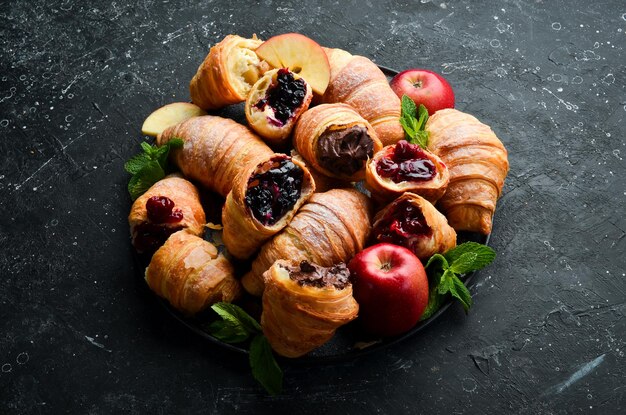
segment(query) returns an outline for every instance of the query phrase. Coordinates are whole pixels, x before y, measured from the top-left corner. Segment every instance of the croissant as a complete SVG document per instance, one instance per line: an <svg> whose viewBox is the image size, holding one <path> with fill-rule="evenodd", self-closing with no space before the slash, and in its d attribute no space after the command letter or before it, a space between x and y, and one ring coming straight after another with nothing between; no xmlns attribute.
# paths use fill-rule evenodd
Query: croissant
<svg viewBox="0 0 626 415"><path fill-rule="evenodd" d="M337 328L355 319L357 315L359 307L352 295L352 287L349 281L350 274L344 263L328 268L321 267L304 261L298 262L278 260L264 275L266 287L262 297L263 309L261 317L261 324L263 332L273 349L280 355L291 358L299 357L326 343L334 334Z"/></svg>
<svg viewBox="0 0 626 415"><path fill-rule="evenodd" d="M390 87L384 73L369 59L365 57L352 55L344 50L324 48L328 58L331 70L330 83L322 98L323 103L335 103L339 102L349 104L364 118L371 124L383 145L393 144L400 140L404 137L404 132L399 122L401 111L400 100Z"/></svg>
<svg viewBox="0 0 626 415"><path fill-rule="evenodd" d="M444 215L439 212L430 202L418 195L406 192L376 214L372 228L372 238L376 243L385 242L406 247L410 250L422 261L427 261L434 253L443 253L456 246L456 232L448 223Z"/></svg>
<svg viewBox="0 0 626 415"><path fill-rule="evenodd" d="M313 194L315 187L313 180L307 168L301 163L284 154L275 154L244 174L240 174L236 179L232 190L228 195L222 213L223 235L223 241L230 254L239 259L246 259L256 252L263 243L286 226L303 203Z"/></svg>
<svg viewBox="0 0 626 415"><path fill-rule="evenodd" d="M307 111L302 115L295 128L293 142L296 149L307 161L316 170L327 176L349 181L361 181L365 175L365 164L372 156L382 148L382 144L370 124L357 113L353 108L346 104L336 103L338 104L322 104Z"/></svg>
<svg viewBox="0 0 626 415"><path fill-rule="evenodd" d="M283 145L287 142L296 123L301 114L307 110L312 99L313 95L312 89L306 81L298 75L287 69L283 68L268 71L254 84L246 101L245 114L251 128L259 134L269 144L277 146Z"/></svg>
<svg viewBox="0 0 626 415"><path fill-rule="evenodd" d="M230 119L209 115L192 118L164 130L157 138L157 144L161 146L173 138L181 138L184 142L184 147L172 150L171 158L186 177L194 180L211 190L215 191L225 197L230 192L234 179L240 171L245 171L271 156L275 153L257 136L244 126Z"/></svg>
<svg viewBox="0 0 626 415"><path fill-rule="evenodd" d="M212 47L209 53L200 66L190 83L190 92L193 103L204 109L218 109L228 105L242 102L246 99L251 87L259 78L261 74L268 66L263 63L254 52L262 42L254 36L251 40L235 35L228 35L220 42Z"/></svg>
<svg viewBox="0 0 626 415"><path fill-rule="evenodd" d="M318 172L294 149L292 149L291 152L292 159L299 161L303 164L308 168L311 175L315 184L315 192L325 192L332 189L336 188L349 187L351 184L325 175Z"/></svg>
<svg viewBox="0 0 626 415"><path fill-rule="evenodd" d="M450 181L447 191L437 204L446 216L450 225L457 231L465 230L486 234L490 233L497 200L500 196L509 167L507 151L502 143L489 127L470 115L454 109L439 110L427 120L426 129L430 133L429 148L443 160L450 172Z"/></svg>
<svg viewBox="0 0 626 415"><path fill-rule="evenodd" d="M178 175L170 175L151 186L145 193L134 201L128 218L133 245L139 253L152 252L162 245L171 234L185 228L192 234L200 236L204 233L205 216L196 187L191 183Z"/></svg>
<svg viewBox="0 0 626 415"><path fill-rule="evenodd" d="M420 195L434 204L445 192L450 179L450 175L447 167L438 156L414 144L401 139L397 144L384 147L367 164L365 179L365 186L371 193L374 200L387 202L396 198L405 192L409 191Z"/></svg>
<svg viewBox="0 0 626 415"><path fill-rule="evenodd" d="M173 307L187 315L192 315L217 302L231 302L238 298L242 292L240 284L234 277L234 271L232 265L223 255L219 254L215 246L208 242L184 230L174 233L155 253L145 273L145 278L150 288L158 295L168 300Z"/></svg>
<svg viewBox="0 0 626 415"><path fill-rule="evenodd" d="M370 231L371 217L371 203L368 197L354 189L334 189L327 192L313 194L307 203L303 205L288 226L263 245L256 259L252 262L251 271L244 275L242 283L247 292L260 297L264 287L262 276L277 259L289 259L297 261L306 260L322 266L329 266L348 261L364 247Z"/></svg>

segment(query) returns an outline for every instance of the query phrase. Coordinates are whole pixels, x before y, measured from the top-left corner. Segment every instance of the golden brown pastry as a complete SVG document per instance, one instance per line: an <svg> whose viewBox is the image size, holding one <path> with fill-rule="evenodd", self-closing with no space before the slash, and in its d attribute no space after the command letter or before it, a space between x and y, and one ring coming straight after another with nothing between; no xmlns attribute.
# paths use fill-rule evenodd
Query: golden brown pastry
<svg viewBox="0 0 626 415"><path fill-rule="evenodd" d="M219 254L215 246L208 242L183 230L173 234L160 249L156 251L145 273L145 278L150 288L158 295L168 300L173 307L187 315L192 315L204 309L217 302L231 302L238 298L242 292L240 284L234 277L234 271L232 265L223 255Z"/></svg>
<svg viewBox="0 0 626 415"><path fill-rule="evenodd" d="M240 174L236 179L232 191L228 194L222 213L223 235L223 241L230 254L239 259L247 259L256 252L263 243L286 226L303 203L313 194L315 187L313 180L307 168L301 163L284 154L275 154L259 164L244 174Z"/></svg>
<svg viewBox="0 0 626 415"><path fill-rule="evenodd" d="M128 219L131 233L132 243L139 253L152 252L162 245L171 234L185 228L192 234L200 236L204 233L205 216L196 187L178 174L173 174L159 181L152 186L133 203Z"/></svg>
<svg viewBox="0 0 626 415"><path fill-rule="evenodd" d="M347 104L336 103L319 105L305 112L301 117L296 126L293 139L294 147L307 161L316 170L327 176L349 181L359 181L365 177L365 166L367 161L382 148L382 144L372 126Z"/></svg>
<svg viewBox="0 0 626 415"><path fill-rule="evenodd" d="M313 93L308 83L298 75L285 68L268 71L254 84L246 101L245 114L251 128L255 131L269 144L275 146L283 146L288 143L292 130L301 114L308 109Z"/></svg>
<svg viewBox="0 0 626 415"><path fill-rule="evenodd" d="M251 87L259 78L263 72L268 66L263 63L254 52L262 42L254 36L251 40L235 35L228 35L220 42L212 47L209 53L198 69L190 83L190 92L193 103L204 109L218 109L228 105L245 101Z"/></svg>
<svg viewBox="0 0 626 415"><path fill-rule="evenodd" d="M263 309L261 320L263 331L274 351L283 356L291 358L299 357L326 343L334 334L337 328L353 320L357 317L359 307L352 295L352 288L349 280L350 274L344 263L327 268L315 265L305 261L300 262L279 260L264 274L265 288L263 295Z"/></svg>
<svg viewBox="0 0 626 415"><path fill-rule="evenodd" d="M305 260L323 266L329 266L348 261L357 253L363 249L370 232L371 217L371 203L368 197L354 189L334 189L324 193L315 193L300 209L288 226L263 245L249 272L242 279L243 287L251 294L259 296L263 293L263 274L277 259Z"/></svg>
<svg viewBox="0 0 626 415"><path fill-rule="evenodd" d="M322 98L323 103L345 103L350 105L364 118L371 124L383 145L394 144L404 137L404 132L399 122L401 111L400 100L390 87L385 74L367 57L353 55L341 49L323 48L328 57L331 70L331 76L329 85Z"/></svg>
<svg viewBox="0 0 626 415"><path fill-rule="evenodd" d="M487 234L491 233L493 215L495 211L497 200L500 196L509 167L507 151L490 127L482 123L472 116L454 109L439 110L427 120L426 129L430 134L429 148L443 160L450 172L450 181L447 191L438 203L453 228L458 231L471 231Z"/></svg>
<svg viewBox="0 0 626 415"><path fill-rule="evenodd" d="M318 172L294 149L292 148L291 153L292 158L304 164L308 168L311 175L314 181L315 185L315 192L321 193L336 188L340 188L349 187L352 185L350 183L333 178L327 176Z"/></svg>
<svg viewBox="0 0 626 415"><path fill-rule="evenodd" d="M427 261L434 253L443 253L456 246L456 233L452 227L448 225L446 218L427 200L413 193L405 193L381 210L375 217L372 229L372 238L376 243L385 242L405 247L412 251L420 260Z"/></svg>
<svg viewBox="0 0 626 415"><path fill-rule="evenodd" d="M419 145L409 143L402 139L397 144L384 147L380 152L376 153L372 159L367 163L365 182L366 188L371 192L373 200L387 202L396 198L405 192L409 191L418 194L434 204L445 192L450 178L448 169L439 157L429 151L422 149Z"/></svg>
<svg viewBox="0 0 626 415"><path fill-rule="evenodd" d="M231 190L235 178L240 172L248 169L275 153L257 136L244 126L230 119L209 115L192 118L174 126L168 128L157 137L157 144L161 146L173 138L181 138L184 142L183 148L172 150L170 157L186 177L196 181L211 190L215 191L225 197Z"/></svg>

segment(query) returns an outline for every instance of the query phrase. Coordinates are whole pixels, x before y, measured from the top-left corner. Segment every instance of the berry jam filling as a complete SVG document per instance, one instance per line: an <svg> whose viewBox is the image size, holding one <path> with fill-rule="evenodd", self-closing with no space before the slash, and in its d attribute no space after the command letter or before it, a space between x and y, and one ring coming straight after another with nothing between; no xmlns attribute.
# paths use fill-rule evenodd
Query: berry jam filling
<svg viewBox="0 0 626 415"><path fill-rule="evenodd" d="M160 224L146 223L139 224L135 228L135 236L133 240L133 243L138 252L152 252L159 248L168 239L170 235L182 229L182 226L167 227Z"/></svg>
<svg viewBox="0 0 626 415"><path fill-rule="evenodd" d="M275 158L273 167L268 171L251 176L248 182L248 187L245 198L246 205L249 207L254 217L265 226L274 224L282 218L295 204L300 197L303 178L303 170L289 159L285 158L281 159Z"/></svg>
<svg viewBox="0 0 626 415"><path fill-rule="evenodd" d="M406 200L402 200L390 209L389 213L376 224L373 230L374 239L378 242L386 242L412 249L415 241L421 236L428 236L432 235L432 230L426 223L426 221L420 209Z"/></svg>
<svg viewBox="0 0 626 415"><path fill-rule="evenodd" d="M301 79L295 79L292 73L287 69L283 68L278 70L276 81L268 89L265 97L257 102L253 107L257 109L263 111L268 104L273 110L275 119L269 118L269 121L280 127L284 125L293 115L296 109L300 107L306 95L306 83Z"/></svg>
<svg viewBox="0 0 626 415"><path fill-rule="evenodd" d="M183 218L183 213L179 208L174 209L175 204L172 200L164 196L154 196L149 198L146 204L148 219L155 224L170 223L179 223Z"/></svg>
<svg viewBox="0 0 626 415"><path fill-rule="evenodd" d="M435 164L430 160L422 148L415 144L411 144L404 140L400 140L397 144L389 156L381 158L376 165L376 170L379 176L390 179L397 184L404 181L427 181L432 179L436 174Z"/></svg>

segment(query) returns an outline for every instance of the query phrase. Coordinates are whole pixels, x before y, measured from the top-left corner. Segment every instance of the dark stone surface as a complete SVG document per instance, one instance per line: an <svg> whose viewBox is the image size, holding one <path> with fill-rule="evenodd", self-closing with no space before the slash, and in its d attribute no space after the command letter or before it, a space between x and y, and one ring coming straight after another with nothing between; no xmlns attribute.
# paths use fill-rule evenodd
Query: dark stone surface
<svg viewBox="0 0 626 415"><path fill-rule="evenodd" d="M2 2L0 6L2 54L0 62L0 247L0 413L248 413L315 412L394 413L623 413L625 409L625 214L625 57L626 7L621 1L495 1L327 2L268 1L246 4L240 1L129 2L63 1ZM268 398L250 375L245 359L214 347L187 331L162 310L137 279L126 219L130 206L123 163L140 148L142 119L161 104L188 99L188 82L211 45L229 33L266 37L289 31L303 32L325 45L341 47L394 68L424 67L443 73L456 90L457 107L490 124L508 148L511 166L491 240L499 258L477 276L473 308L467 318L457 306L420 334L385 351L339 365L285 367L285 394Z"/></svg>

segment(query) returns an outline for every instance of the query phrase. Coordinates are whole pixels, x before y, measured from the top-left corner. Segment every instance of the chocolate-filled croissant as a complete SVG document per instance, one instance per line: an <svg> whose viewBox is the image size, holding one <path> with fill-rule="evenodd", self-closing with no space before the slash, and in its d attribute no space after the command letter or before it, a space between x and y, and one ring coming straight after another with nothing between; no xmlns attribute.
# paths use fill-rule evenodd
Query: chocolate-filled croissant
<svg viewBox="0 0 626 415"><path fill-rule="evenodd" d="M313 194L315 187L313 180L307 168L300 162L284 154L274 154L250 170L239 175L236 179L232 190L228 195L222 213L223 232L222 239L230 254L239 259L246 259L256 252L263 243L286 226L300 207Z"/></svg>
<svg viewBox="0 0 626 415"><path fill-rule="evenodd" d="M162 245L171 234L185 228L191 233L200 237L203 233L206 220L197 189L194 185L177 174L173 174L157 182L134 202L128 218L133 245L139 253L152 252Z"/></svg>
<svg viewBox="0 0 626 415"><path fill-rule="evenodd" d="M192 179L225 197L231 190L234 180L239 173L247 170L271 156L274 152L257 136L246 127L230 119L209 115L192 118L165 130L157 137L157 144L161 146L173 138L181 138L184 142L184 147L172 150L171 158L186 177Z"/></svg>
<svg viewBox="0 0 626 415"><path fill-rule="evenodd" d="M313 93L308 83L298 75L284 68L267 71L253 86L246 101L245 113L249 126L255 131L269 144L275 146L282 146L288 142L292 131L300 115L307 110L312 99Z"/></svg>
<svg viewBox="0 0 626 415"><path fill-rule="evenodd" d="M456 246L456 232L448 223L444 215L439 212L430 202L416 194L406 192L376 214L372 228L372 238L376 243L385 242L405 247L412 251L420 260L426 261L435 253L443 253Z"/></svg>
<svg viewBox="0 0 626 415"><path fill-rule="evenodd" d="M323 103L345 103L350 105L364 118L371 124L383 145L394 144L404 137L404 132L399 122L401 111L400 100L391 88L384 73L368 58L351 54L341 49L324 48L329 61L331 72L330 83L322 98Z"/></svg>
<svg viewBox="0 0 626 415"><path fill-rule="evenodd" d="M183 230L173 234L160 249L155 252L145 274L145 278L150 288L158 295L168 300L173 307L187 315L192 315L204 309L217 302L232 302L242 294L240 283L234 277L234 271L232 265L222 254L218 254L216 247L208 242Z"/></svg>
<svg viewBox="0 0 626 415"><path fill-rule="evenodd" d="M346 104L324 104L311 108L302 115L295 128L293 140L294 146L299 153L316 170L327 176L348 181L359 181L365 177L365 164L372 156L382 148L382 144L372 126L352 108Z"/></svg>
<svg viewBox="0 0 626 415"><path fill-rule="evenodd" d="M366 187L371 193L373 199L380 202L387 202L396 198L406 192L416 193L434 203L445 193L450 177L448 169L439 157L431 152L423 149L419 145L409 143L402 139L397 144L384 147L368 162L366 171L365 182Z"/></svg>
<svg viewBox="0 0 626 415"><path fill-rule="evenodd" d="M258 255L252 264L251 271L244 275L242 283L249 293L259 296L263 293L263 283L262 274L278 259L306 260L322 266L329 266L348 261L357 253L363 249L370 232L371 217L371 203L368 197L354 189L334 189L327 192L313 194L307 203L303 205L288 226L263 245Z"/></svg>
<svg viewBox="0 0 626 415"><path fill-rule="evenodd" d="M500 196L509 167L507 151L490 127L482 123L473 116L454 109L439 110L427 120L426 129L430 133L429 148L443 160L450 172L450 181L446 192L437 204L446 216L450 225L457 231L465 230L487 234L491 232L493 215L495 211L497 200Z"/></svg>
<svg viewBox="0 0 626 415"><path fill-rule="evenodd" d="M283 356L292 358L299 357L326 343L334 334L337 328L353 320L357 317L359 307L352 295L352 287L349 281L350 274L344 263L325 268L305 261L300 262L279 260L264 274L265 288L263 295L263 309L261 320L263 331L274 351Z"/></svg>
<svg viewBox="0 0 626 415"><path fill-rule="evenodd" d="M268 67L260 60L254 51L263 42L255 37L248 39L235 35L228 35L220 42L212 47L209 53L198 69L190 83L190 92L193 103L204 109L218 109L228 105L242 102L246 99L251 87Z"/></svg>

